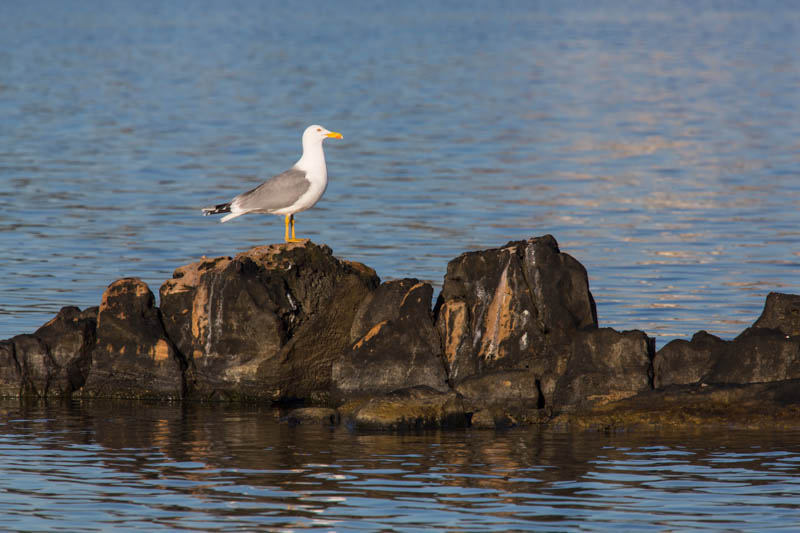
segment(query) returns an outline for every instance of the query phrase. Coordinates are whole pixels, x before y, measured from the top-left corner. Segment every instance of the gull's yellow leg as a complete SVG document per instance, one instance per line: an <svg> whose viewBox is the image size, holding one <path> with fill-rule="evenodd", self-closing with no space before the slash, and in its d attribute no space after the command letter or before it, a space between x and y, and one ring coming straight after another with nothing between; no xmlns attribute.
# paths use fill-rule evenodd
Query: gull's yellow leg
<svg viewBox="0 0 800 533"><path fill-rule="evenodd" d="M295 238L295 222L293 214L289 214L291 215L286 215L286 221L285 238L285 242L300 242L303 240ZM290 226L291 228L291 238L290 235Z"/></svg>

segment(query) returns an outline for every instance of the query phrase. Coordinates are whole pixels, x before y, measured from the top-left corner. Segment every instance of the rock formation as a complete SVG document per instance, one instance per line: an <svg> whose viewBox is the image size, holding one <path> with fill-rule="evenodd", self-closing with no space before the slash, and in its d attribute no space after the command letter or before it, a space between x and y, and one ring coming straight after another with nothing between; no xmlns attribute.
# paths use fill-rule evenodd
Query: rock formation
<svg viewBox="0 0 800 533"><path fill-rule="evenodd" d="M184 395L186 387L184 381L186 361L166 335L153 294L145 283L136 278L126 278L114 282L104 292L97 317L97 339L91 354L91 364L86 382L80 392L82 396L109 398L181 399Z"/></svg>
<svg viewBox="0 0 800 533"><path fill-rule="evenodd" d="M412 429L467 426L500 428L523 424L603 428L719 422L729 415L748 424L797 424L800 420L800 323L800 296L770 293L761 317L734 340L722 340L701 330L690 341L674 340L655 353L653 340L641 331L617 331L599 326L586 271L577 260L560 251L554 238L549 235L464 254L450 261L441 292L432 310L433 286L413 278L381 282L370 267L334 257L330 248L306 242L257 247L232 257L205 258L179 268L160 288L160 306L147 285L134 277L115 281L106 289L99 307L83 311L67 306L34 333L0 341L0 397L72 397L210 401L253 401L304 405L285 417L291 423L344 423L355 429ZM762 400L759 416L744 416L742 408L754 408Z"/></svg>
<svg viewBox="0 0 800 533"><path fill-rule="evenodd" d="M352 344L334 364L332 378L337 396L342 399L388 393L400 389L417 386L426 386L440 392L446 392L450 390L443 360L441 343L433 322L431 307L433 289L430 284L413 279L404 279L383 283L372 293L366 296L359 307L352 325L350 339Z"/></svg>
<svg viewBox="0 0 800 533"><path fill-rule="evenodd" d="M678 340L672 341L659 350L654 359L654 384L657 389L676 384L740 384L774 382L787 380L800 379L800 296L771 293L767 297L763 313L752 325L731 341L725 341L703 331L696 333L690 341Z"/></svg>
<svg viewBox="0 0 800 533"><path fill-rule="evenodd" d="M586 271L578 261L560 251L554 238L550 235L525 241L511 242L502 248L466 253L450 262L436 309L436 323L443 342L445 359L451 381L472 403L488 407L492 405L509 405L507 392L514 389L518 402L559 410L631 396L650 387L651 341L641 332L618 333L610 329L598 330L595 303L590 291ZM510 384L506 387L478 387L478 394L472 393L473 388L458 387L466 380L491 380L492 373L500 373L499 380Z"/></svg>
<svg viewBox="0 0 800 533"><path fill-rule="evenodd" d="M309 243L257 247L231 258L205 259L177 269L172 279L161 286L161 306L166 332L187 360L190 391L193 397L201 399L257 399L274 401L296 399L325 402L331 390L331 366L351 344L350 336L355 313L361 304L377 287L379 279L373 270L361 264L339 260L333 256L330 248Z"/></svg>
<svg viewBox="0 0 800 533"><path fill-rule="evenodd" d="M352 400L341 406L339 410L347 424L354 429L375 429L404 430L433 429L443 427L464 427L468 425L469 415L463 404L463 398L455 392L442 393L425 386L420 386L394 391L387 394L360 400Z"/></svg>
<svg viewBox="0 0 800 533"><path fill-rule="evenodd" d="M678 339L671 341L655 354L653 362L654 372L654 387L659 389L671 385L681 385L699 383L710 371L719 356L719 352L727 343L721 339L704 331L698 331L690 341Z"/></svg>
<svg viewBox="0 0 800 533"><path fill-rule="evenodd" d="M91 361L91 352L96 342L96 331L97 308L90 308L82 312L77 307L64 307L55 317L31 335L19 335L5 341L0 341L0 395L7 397L29 396L28 397L68 396L83 386L87 377Z"/></svg>

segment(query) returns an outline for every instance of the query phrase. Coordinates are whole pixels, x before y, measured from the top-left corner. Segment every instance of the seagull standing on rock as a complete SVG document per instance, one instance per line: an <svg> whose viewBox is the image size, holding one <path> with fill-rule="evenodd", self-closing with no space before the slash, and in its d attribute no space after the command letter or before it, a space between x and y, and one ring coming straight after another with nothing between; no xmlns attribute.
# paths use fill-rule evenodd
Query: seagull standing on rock
<svg viewBox="0 0 800 533"><path fill-rule="evenodd" d="M202 209L203 215L229 213L221 219L222 223L248 213L272 214L285 216L285 242L298 242L302 240L295 237L294 214L313 207L323 195L327 186L327 169L322 144L326 138L343 139L340 133L330 131L318 125L312 125L305 129L302 138L303 153L301 157L289 170L274 176L255 188L237 196L229 202Z"/></svg>

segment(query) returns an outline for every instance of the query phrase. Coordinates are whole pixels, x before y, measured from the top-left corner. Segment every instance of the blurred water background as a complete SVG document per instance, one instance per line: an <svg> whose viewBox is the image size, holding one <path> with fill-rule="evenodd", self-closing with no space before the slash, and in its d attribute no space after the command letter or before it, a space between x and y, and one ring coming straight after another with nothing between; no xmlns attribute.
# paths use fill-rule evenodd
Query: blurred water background
<svg viewBox="0 0 800 533"><path fill-rule="evenodd" d="M414 276L440 287L448 260L464 252L549 233L588 269L601 325L622 329L642 329L663 342L704 329L729 339L757 318L768 291L800 291L800 10L791 2L502 2L332 2L300 5L276 2L35 1L0 3L0 339L35 330L65 305L96 306L106 285L122 276L141 276L155 291L177 266L208 256L231 255L255 245L283 241L283 223L278 217L249 216L224 225L200 215L200 207L226 200L293 164L300 154L300 134L307 124L318 123L344 134L344 141L325 143L331 183L321 203L298 217L298 235L331 246L337 256L372 265L384 280Z"/></svg>

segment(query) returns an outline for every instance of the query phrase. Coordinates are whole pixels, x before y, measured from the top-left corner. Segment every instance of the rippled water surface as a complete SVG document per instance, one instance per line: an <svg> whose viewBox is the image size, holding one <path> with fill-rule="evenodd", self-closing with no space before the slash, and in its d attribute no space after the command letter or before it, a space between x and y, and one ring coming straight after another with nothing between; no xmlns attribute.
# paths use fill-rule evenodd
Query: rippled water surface
<svg viewBox="0 0 800 533"><path fill-rule="evenodd" d="M605 530L609 531L676 530L796 531L800 520L800 433L742 432L667 434L540 433L532 429L501 432L461 431L404 435L352 433L342 428L290 426L278 422L278 412L217 407L74 404L57 407L26 407L0 402L0 530L198 530L352 530L549 531Z"/></svg>
<svg viewBox="0 0 800 533"><path fill-rule="evenodd" d="M792 2L441 2L145 2L31 0L0 5L0 339L35 330L65 305L96 306L107 284L123 276L139 276L156 289L180 264L283 240L281 219L249 216L224 225L200 215L200 207L229 199L296 161L302 128L314 122L343 133L344 140L325 144L331 182L322 203L297 218L298 235L329 245L339 257L366 262L384 278L419 277L440 287L447 261L462 252L549 233L588 269L601 325L646 331L663 342L703 329L731 338L757 317L769 290L800 293L800 10ZM274 411L201 407L72 404L50 408L0 404L0 530L146 530L164 529L473 530L796 530L800 520L800 435L794 433L602 434L455 432L414 435L362 435L340 429L281 426Z"/></svg>
<svg viewBox="0 0 800 533"><path fill-rule="evenodd" d="M479 2L332 2L305 4L270 2L32 2L1 2L0 8L0 338L34 330L64 305L95 306L108 283L122 276L140 276L156 291L174 268L203 256L231 255L255 245L282 241L283 223L276 217L245 217L224 225L199 215L201 206L227 199L291 165L299 157L299 133L312 122L344 133L344 141L325 144L331 181L322 203L298 217L298 234L331 246L337 256L368 263L385 279L414 276L440 286L447 261L462 252L549 233L588 269L601 323L619 329L640 328L664 341L703 329L731 338L757 317L768 291L799 292L800 280L800 12L792 2L504 2L501 7Z"/></svg>

